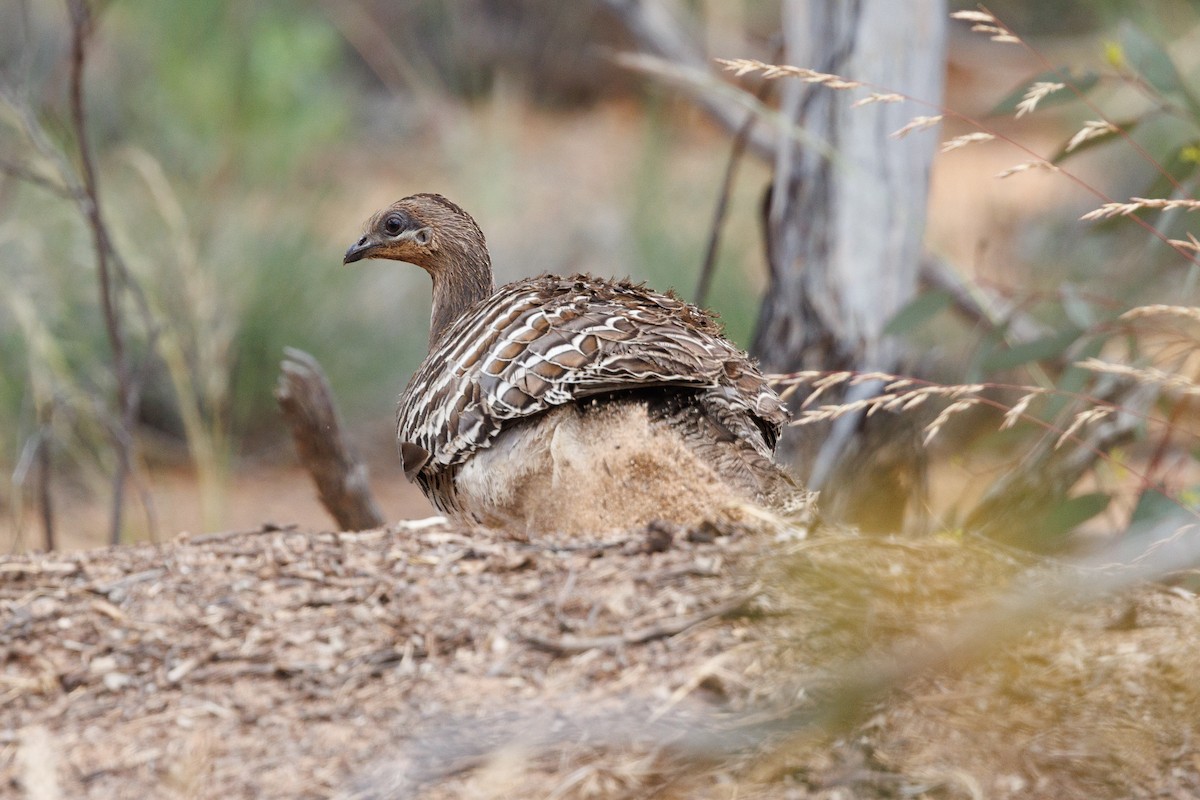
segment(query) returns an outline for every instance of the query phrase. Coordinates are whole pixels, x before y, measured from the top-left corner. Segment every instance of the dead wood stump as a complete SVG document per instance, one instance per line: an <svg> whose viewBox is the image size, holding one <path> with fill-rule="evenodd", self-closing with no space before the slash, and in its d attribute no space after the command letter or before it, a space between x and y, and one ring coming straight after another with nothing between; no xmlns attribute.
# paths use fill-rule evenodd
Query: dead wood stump
<svg viewBox="0 0 1200 800"><path fill-rule="evenodd" d="M329 383L316 359L305 351L285 347L285 358L281 364L281 375L274 394L292 434L299 458L314 480L320 501L342 530L361 530L380 527L385 523L370 490L367 467L346 440Z"/></svg>

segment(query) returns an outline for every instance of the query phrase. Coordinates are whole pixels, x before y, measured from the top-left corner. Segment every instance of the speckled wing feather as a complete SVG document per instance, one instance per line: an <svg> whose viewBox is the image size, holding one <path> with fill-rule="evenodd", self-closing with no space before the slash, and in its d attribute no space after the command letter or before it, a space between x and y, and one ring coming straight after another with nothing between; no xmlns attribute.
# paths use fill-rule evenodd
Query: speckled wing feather
<svg viewBox="0 0 1200 800"><path fill-rule="evenodd" d="M476 305L446 331L408 385L400 401L398 435L407 472L427 487L440 482L438 475L490 444L507 423L543 413L553 407L611 393L659 387L677 387L702 394L704 403L718 409L720 416L753 420L754 448L769 458L788 412L748 358L720 335L719 327L707 313L678 299L631 284L576 275L568 278L546 276L511 283Z"/></svg>

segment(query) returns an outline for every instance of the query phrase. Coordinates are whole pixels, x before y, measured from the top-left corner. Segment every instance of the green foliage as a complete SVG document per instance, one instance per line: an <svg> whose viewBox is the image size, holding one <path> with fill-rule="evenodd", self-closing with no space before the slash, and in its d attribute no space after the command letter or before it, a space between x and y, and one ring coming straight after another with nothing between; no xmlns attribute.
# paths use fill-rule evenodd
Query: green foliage
<svg viewBox="0 0 1200 800"><path fill-rule="evenodd" d="M346 130L350 117L342 43L335 29L319 14L282 2L245 4L229 2L173 4L155 0L138 0L116 6L105 32L111 39L132 47L132 52L123 52L115 100L126 106L131 118L118 131L126 139L151 141L169 170L189 179L212 179L214 170L230 169L247 185L295 170L304 155L332 143Z"/></svg>
<svg viewBox="0 0 1200 800"><path fill-rule="evenodd" d="M919 328L951 305L953 298L949 292L938 290L934 290L919 295L897 312L884 328L884 334L897 336L902 335Z"/></svg>
<svg viewBox="0 0 1200 800"><path fill-rule="evenodd" d="M85 101L103 211L117 254L113 269L128 270L132 291L117 291L129 349L135 355L142 388L142 423L185 438L207 493L214 496L233 445L263 431L277 432L272 392L284 344L306 346L325 358L336 338L327 309L338 252L323 248L312 210L326 195L323 161L349 127L356 77L347 69L343 39L319 11L284 2L167 4L157 0L134 0L104 8L89 47ZM24 37L0 37L0 145L5 164L15 164L50 185L7 179L1 197L0 253L7 277L0 289L0 430L1 462L12 463L46 419L52 422L59 465L72 462L84 474L110 472L114 378L99 303L91 234L76 202L54 189L78 180L76 142L61 102L67 21L36 5ZM56 57L30 59L21 47Z"/></svg>
<svg viewBox="0 0 1200 800"><path fill-rule="evenodd" d="M1039 362L1062 358L1068 348L1072 347L1084 332L1080 329L1070 326L1036 340L992 351L983 359L982 368L985 373L1003 372L1034 362Z"/></svg>
<svg viewBox="0 0 1200 800"><path fill-rule="evenodd" d="M1158 42L1127 19L1119 27L1118 45L1108 47L1107 54L1110 62L1118 69L1129 69L1157 93L1163 100L1172 101L1180 99L1186 102L1188 111L1193 118L1200 118L1200 107L1171 58Z"/></svg>
<svg viewBox="0 0 1200 800"><path fill-rule="evenodd" d="M1149 525L1179 513L1179 502L1155 489L1147 489L1140 496L1130 519L1131 526Z"/></svg>
<svg viewBox="0 0 1200 800"><path fill-rule="evenodd" d="M1052 155L1027 145L1020 125L991 132L1022 147L1027 155L1054 165L1092 193L1092 207L1133 197L1152 199L1126 214L1082 225L1076 218L1089 207L1063 209L1072 217L1044 220L1040 246L1023 253L1030 263L1026 289L1009 289L1010 308L1038 334L1019 337L1009 320L974 335L965 372L969 382L1002 385L1039 399L1024 411L1035 424L1006 431L1003 449L1020 456L1020 470L1054 470L1101 455L1100 467L1061 473L1073 476L1062 486L1039 486L1037 479L1009 481L1021 490L1012 496L1025 516L1024 533L1009 530L1000 536L1045 550L1061 545L1072 531L1116 507L1116 497L1132 497L1132 525L1180 511L1180 491L1146 489L1165 479L1152 452L1179 452L1187 435L1166 420L1181 410L1186 398L1163 391L1156 409L1150 400L1162 389L1155 374L1171 375L1187 366L1200 337L1183 312L1175 312L1178 327L1123 314L1144 305L1197 306L1196 285L1200 251L1167 244L1168 239L1184 242L1197 231L1195 208L1165 209L1153 199L1194 199L1200 138L1200 107L1194 89L1200 77L1190 59L1175 59L1173 49L1124 13L1099 38L1092 64L1053 66L1020 83L992 111L998 115L1035 116L1071 127ZM920 337L936 326L947 327L944 292L931 292L910 303L889 325L890 332ZM1181 32L1200 29L1196 10L1161 2L1154 7L1170 8ZM1133 370L1125 378L1079 366L1096 359ZM1066 86L1041 96L1031 113L1028 105L1036 83L1062 83ZM996 451L996 437L983 435L979 443ZM1014 20L992 7L1010 30ZM1132 443L1132 455L1116 452ZM1097 171L1095 158L1102 155L1104 167Z"/></svg>
<svg viewBox="0 0 1200 800"><path fill-rule="evenodd" d="M1043 540L1053 540L1075 530L1078 526L1103 512L1109 505L1112 499L1108 494L1101 492L1092 492L1067 499L1052 508L1036 527L1039 531L1039 538Z"/></svg>

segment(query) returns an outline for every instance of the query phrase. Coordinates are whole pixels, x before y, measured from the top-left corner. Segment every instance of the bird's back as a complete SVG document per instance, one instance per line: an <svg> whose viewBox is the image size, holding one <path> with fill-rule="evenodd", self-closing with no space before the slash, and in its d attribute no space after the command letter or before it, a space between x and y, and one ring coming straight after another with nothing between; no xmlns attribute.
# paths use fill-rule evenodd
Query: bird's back
<svg viewBox="0 0 1200 800"><path fill-rule="evenodd" d="M568 277L544 276L511 283L471 307L441 335L403 393L399 410L398 435L405 469L441 510L479 518L479 512L461 504L455 481L463 465L516 428L543 424L552 408L634 401L645 405L651 417L678 427L682 439L698 453L720 457L722 443L731 445L745 463L769 462L787 413L780 400L748 357L721 336L719 327L709 314L672 296L629 283L579 275Z"/></svg>

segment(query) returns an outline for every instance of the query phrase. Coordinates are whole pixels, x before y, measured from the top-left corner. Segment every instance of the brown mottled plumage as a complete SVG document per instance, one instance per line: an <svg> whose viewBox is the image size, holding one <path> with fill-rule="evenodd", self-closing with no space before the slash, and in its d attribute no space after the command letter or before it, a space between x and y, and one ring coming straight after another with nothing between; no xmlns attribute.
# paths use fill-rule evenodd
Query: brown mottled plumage
<svg viewBox="0 0 1200 800"><path fill-rule="evenodd" d="M399 405L398 439L406 473L439 509L464 519L566 529L609 528L664 518L702 515L705 495L768 500L792 484L770 461L787 412L754 364L724 337L711 315L672 296L629 283L582 275L533 277L495 289L484 234L465 211L439 195L418 194L398 202L368 220L363 237L346 252L345 263L376 257L405 261L424 268L434 280L429 354L409 383ZM578 495L580 503L548 498L556 492ZM589 507L586 520L570 520L575 507ZM697 485L682 493L680 482ZM682 510L678 496L690 498Z"/></svg>

